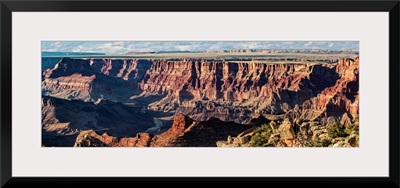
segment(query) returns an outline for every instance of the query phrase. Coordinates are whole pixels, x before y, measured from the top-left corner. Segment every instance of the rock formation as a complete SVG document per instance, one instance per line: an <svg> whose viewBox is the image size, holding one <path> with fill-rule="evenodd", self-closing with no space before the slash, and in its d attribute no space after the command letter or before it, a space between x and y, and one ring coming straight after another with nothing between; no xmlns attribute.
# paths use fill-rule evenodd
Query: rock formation
<svg viewBox="0 0 400 188"><path fill-rule="evenodd" d="M261 114L284 114L289 112L306 119L312 119L328 117L333 113L338 112L336 119L341 120L343 115L354 116L358 114L358 59L341 59L336 65L326 64L305 63L295 64L270 64L253 62L241 63L234 63L214 60L210 61L187 59L175 61L169 61L163 60L155 61L142 80L140 87L143 91L142 96L165 94L164 98L150 104L149 108L156 111L171 111L176 109L176 113L182 113L198 121L203 121L211 117L217 117L225 121L234 121L238 123L246 123L251 119ZM298 112L292 110L297 107Z"/></svg>
<svg viewBox="0 0 400 188"><path fill-rule="evenodd" d="M48 69L50 69L54 68L55 65L59 62L60 62L61 58L57 57L42 57L42 72Z"/></svg>
<svg viewBox="0 0 400 188"><path fill-rule="evenodd" d="M358 116L359 104L359 96L358 92L359 84L359 59L341 59L334 67L339 76L334 85L327 87L316 96L304 102L299 110L295 108L286 114L292 119L299 118L313 120L320 118L322 122L327 122L331 123L335 121L338 121L342 123L350 123L350 119ZM329 117L334 120L329 121Z"/></svg>
<svg viewBox="0 0 400 188"><path fill-rule="evenodd" d="M285 62L263 62L258 60L244 61L230 61L215 59L130 59L62 58L53 68L43 71L42 92L44 96L42 100L42 123L44 145L54 145L53 138L61 136L68 140L68 145L74 144L78 146L214 146L248 146L252 132L243 132L257 125L251 123L257 119L262 122L273 120L277 123L271 134L270 145L277 146L304 146L312 138L323 140L326 136L326 127L332 123L351 124L358 115L359 111L359 57L353 59L345 58L333 62L298 60L285 60ZM168 126L159 134L153 135L145 131L154 126L154 113L164 113L175 117L172 127ZM345 145L355 145L354 136ZM306 122L296 123L299 118Z"/></svg>
<svg viewBox="0 0 400 188"><path fill-rule="evenodd" d="M80 59L62 58L55 66L53 69L48 69L43 72L42 91L47 95L67 99L78 99L93 102L100 98L101 98L123 102L127 102L131 96L138 93L138 83L142 78L145 72L151 65L147 60L97 59Z"/></svg>

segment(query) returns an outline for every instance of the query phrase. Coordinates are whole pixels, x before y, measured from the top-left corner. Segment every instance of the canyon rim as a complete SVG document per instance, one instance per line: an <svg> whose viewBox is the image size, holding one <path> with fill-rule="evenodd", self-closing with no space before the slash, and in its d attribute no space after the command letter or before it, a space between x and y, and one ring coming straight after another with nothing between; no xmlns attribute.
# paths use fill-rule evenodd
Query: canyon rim
<svg viewBox="0 0 400 188"><path fill-rule="evenodd" d="M42 41L41 119L42 147L359 147L359 41L151 41Z"/></svg>

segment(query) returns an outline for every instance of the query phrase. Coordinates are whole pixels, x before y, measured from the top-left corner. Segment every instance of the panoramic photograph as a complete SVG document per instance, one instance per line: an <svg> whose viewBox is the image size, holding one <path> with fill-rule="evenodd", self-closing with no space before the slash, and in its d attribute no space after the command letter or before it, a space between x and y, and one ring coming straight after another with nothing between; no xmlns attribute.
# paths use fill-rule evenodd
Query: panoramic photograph
<svg viewBox="0 0 400 188"><path fill-rule="evenodd" d="M359 41L354 41L42 41L41 46L41 97L42 147L359 147Z"/></svg>

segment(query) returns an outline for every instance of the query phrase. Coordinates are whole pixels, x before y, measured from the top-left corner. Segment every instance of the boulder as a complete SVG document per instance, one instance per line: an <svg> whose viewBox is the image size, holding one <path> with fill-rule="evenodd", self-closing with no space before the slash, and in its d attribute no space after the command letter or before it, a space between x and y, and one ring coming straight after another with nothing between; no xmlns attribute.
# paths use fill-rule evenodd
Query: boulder
<svg viewBox="0 0 400 188"><path fill-rule="evenodd" d="M353 133L347 138L347 143L352 147L357 147L359 144L357 140L357 135Z"/></svg>
<svg viewBox="0 0 400 188"><path fill-rule="evenodd" d="M286 144L286 145L290 147L293 146L294 142L293 141L295 138L295 133L293 128L293 124L288 120L290 119L285 119L279 127L280 138L282 142Z"/></svg>
<svg viewBox="0 0 400 188"><path fill-rule="evenodd" d="M228 144L232 144L233 140L231 136L228 136L227 141Z"/></svg>

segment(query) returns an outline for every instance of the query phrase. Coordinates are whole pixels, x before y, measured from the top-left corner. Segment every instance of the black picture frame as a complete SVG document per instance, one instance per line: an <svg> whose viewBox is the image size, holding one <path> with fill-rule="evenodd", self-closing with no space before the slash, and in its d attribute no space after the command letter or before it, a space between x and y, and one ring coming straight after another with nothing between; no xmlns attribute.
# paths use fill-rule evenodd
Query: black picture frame
<svg viewBox="0 0 400 188"><path fill-rule="evenodd" d="M383 1L0 1L0 38L1 44L0 48L1 90L1 124L0 128L1 160L1 177L0 182L1 187L28 186L61 187L93 187L103 186L110 187L146 185L157 185L161 186L176 185L203 185L227 185L250 186L254 184L275 187L354 187L364 186L383 187L399 187L399 113L399 83L400 77L399 70L399 16L400 4L398 0L385 0ZM389 177L275 177L271 178L249 177L221 177L217 178L209 177L189 177L157 178L153 177L139 178L102 178L62 177L52 178L48 177L34 178L26 178L12 177L12 144L11 140L12 126L12 118L11 114L12 104L11 80L12 54L12 12L27 12L44 11L62 12L85 11L97 12L104 11L182 11L186 12L199 11L205 12L212 11L244 11L301 12L305 11L318 12L389 12L389 35L390 39L389 46L389 74L390 82L389 97L390 101L389 108L390 133L389 154L390 169Z"/></svg>

